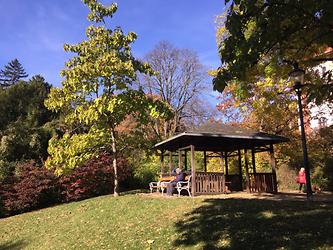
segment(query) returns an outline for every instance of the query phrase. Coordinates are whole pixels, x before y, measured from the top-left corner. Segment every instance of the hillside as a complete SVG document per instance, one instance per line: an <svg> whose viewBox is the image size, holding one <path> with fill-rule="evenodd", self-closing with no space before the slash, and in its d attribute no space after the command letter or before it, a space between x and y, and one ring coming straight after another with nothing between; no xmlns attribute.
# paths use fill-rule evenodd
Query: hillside
<svg viewBox="0 0 333 250"><path fill-rule="evenodd" d="M318 202L308 205L303 200L253 199L249 199L231 195L225 196L221 199L217 197L171 198L145 194L129 194L120 197L104 196L83 201L70 203L19 215L0 220L0 249L147 249L167 249L238 248L297 248L301 247L310 248L333 248L333 203Z"/></svg>

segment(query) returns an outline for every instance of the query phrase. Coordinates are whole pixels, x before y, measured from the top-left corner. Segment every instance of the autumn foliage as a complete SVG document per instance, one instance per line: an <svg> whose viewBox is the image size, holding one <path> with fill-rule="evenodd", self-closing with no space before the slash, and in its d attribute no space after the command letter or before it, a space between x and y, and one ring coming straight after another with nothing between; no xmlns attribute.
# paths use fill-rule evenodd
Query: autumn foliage
<svg viewBox="0 0 333 250"><path fill-rule="evenodd" d="M70 175L58 177L55 176L54 173L44 167L36 166L34 162L30 162L20 165L16 174L8 177L0 184L0 217L17 214L49 206L55 204L65 202L80 200L105 194L113 193L113 179L114 177L112 165L112 157L104 152L96 158L89 160L85 165L73 171ZM123 158L118 158L119 164L119 178L121 182L132 174L128 162Z"/></svg>
<svg viewBox="0 0 333 250"><path fill-rule="evenodd" d="M58 180L53 173L42 167L35 166L34 162L29 162L18 167L18 173L13 176L7 177L0 186L0 205L3 211L0 215L11 215L45 207L60 201L60 186Z"/></svg>
<svg viewBox="0 0 333 250"><path fill-rule="evenodd" d="M61 196L63 200L67 202L69 201L80 200L100 195L109 194L113 192L114 186L113 184L114 174L112 166L112 158L108 154L104 153L97 158L91 159L83 166L74 170L74 172L70 175L61 177L59 180L61 187ZM120 182L124 180L131 175L131 170L127 162L124 158L118 158L118 177Z"/></svg>

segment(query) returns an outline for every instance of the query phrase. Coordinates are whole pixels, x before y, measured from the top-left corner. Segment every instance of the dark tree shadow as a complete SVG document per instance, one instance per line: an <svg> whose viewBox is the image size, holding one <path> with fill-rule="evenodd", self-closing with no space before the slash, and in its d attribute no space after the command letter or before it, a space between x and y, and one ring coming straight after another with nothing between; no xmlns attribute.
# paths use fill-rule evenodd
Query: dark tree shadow
<svg viewBox="0 0 333 250"><path fill-rule="evenodd" d="M1 242L0 246L0 250L19 250L24 248L28 245L27 244L25 241L21 240L16 240L18 241L11 241L5 242L3 245Z"/></svg>
<svg viewBox="0 0 333 250"><path fill-rule="evenodd" d="M318 202L309 204L303 201L278 201L254 199L235 199L206 199L204 205L185 215L183 219L176 223L176 228L178 239L173 243L175 247L190 247L198 244L205 249L297 249L329 248L333 248L333 203Z"/></svg>

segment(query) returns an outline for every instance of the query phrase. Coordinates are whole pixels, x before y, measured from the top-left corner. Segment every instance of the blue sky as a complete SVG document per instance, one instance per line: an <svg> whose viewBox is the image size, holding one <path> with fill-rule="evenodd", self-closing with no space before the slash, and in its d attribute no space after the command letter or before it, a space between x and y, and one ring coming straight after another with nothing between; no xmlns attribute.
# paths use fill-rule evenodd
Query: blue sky
<svg viewBox="0 0 333 250"><path fill-rule="evenodd" d="M40 74L45 77L48 82L55 86L60 86L61 79L59 72L70 55L63 51L63 43L75 43L81 41L85 38L85 29L89 24L86 18L88 11L80 0L0 0L0 20L2 35L0 41L0 69L13 58L18 58L30 76ZM224 11L224 0L118 0L118 10L111 22L112 26L121 26L124 31L133 31L138 34L138 38L133 47L133 52L136 57L142 57L160 41L165 40L180 48L187 48L197 52L202 63L209 69L216 68L219 64L215 34L216 29L215 22L215 17ZM112 3L105 0L104 3Z"/></svg>

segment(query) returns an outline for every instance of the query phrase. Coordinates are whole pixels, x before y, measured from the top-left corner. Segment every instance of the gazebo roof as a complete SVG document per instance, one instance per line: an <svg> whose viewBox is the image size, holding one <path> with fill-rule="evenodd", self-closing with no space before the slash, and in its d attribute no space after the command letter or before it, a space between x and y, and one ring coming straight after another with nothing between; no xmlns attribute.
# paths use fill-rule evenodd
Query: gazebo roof
<svg viewBox="0 0 333 250"><path fill-rule="evenodd" d="M186 147L190 145L194 145L196 151L234 151L238 149L251 149L255 147L258 147L290 141L285 137L255 131L250 129L246 129L234 126L217 123L208 123L196 129L185 131L159 143L154 146L155 149L174 151Z"/></svg>

